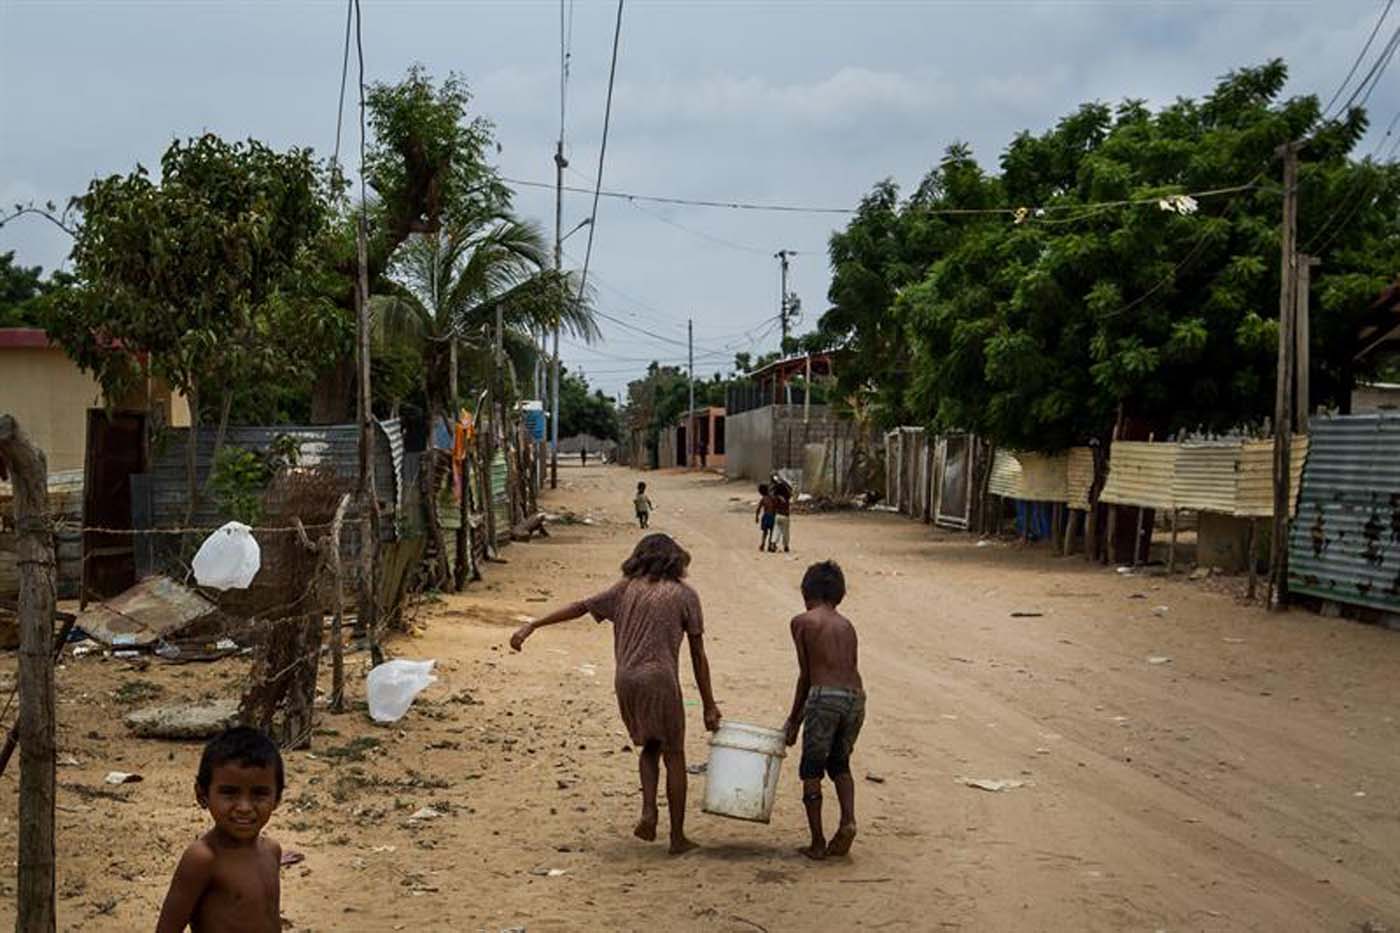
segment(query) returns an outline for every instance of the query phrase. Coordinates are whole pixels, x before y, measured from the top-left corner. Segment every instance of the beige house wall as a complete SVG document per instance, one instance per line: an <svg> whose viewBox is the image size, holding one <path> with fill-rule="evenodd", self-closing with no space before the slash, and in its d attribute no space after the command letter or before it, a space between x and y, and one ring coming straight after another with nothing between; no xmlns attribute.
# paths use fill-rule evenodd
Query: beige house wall
<svg viewBox="0 0 1400 933"><path fill-rule="evenodd" d="M84 464L87 410L103 403L101 388L91 375L83 373L61 350L53 348L4 348L0 353L0 413L12 414L30 437L46 454L50 471L82 469Z"/></svg>

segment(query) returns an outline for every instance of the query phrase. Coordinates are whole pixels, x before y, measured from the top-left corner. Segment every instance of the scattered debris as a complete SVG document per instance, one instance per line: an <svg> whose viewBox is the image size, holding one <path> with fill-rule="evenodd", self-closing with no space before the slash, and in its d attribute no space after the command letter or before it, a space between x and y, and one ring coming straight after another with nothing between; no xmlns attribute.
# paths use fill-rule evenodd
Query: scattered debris
<svg viewBox="0 0 1400 933"><path fill-rule="evenodd" d="M1163 665L1171 662L1172 658L1168 656L1150 656L1146 659L1148 664L1155 665Z"/></svg>
<svg viewBox="0 0 1400 933"><path fill-rule="evenodd" d="M872 773L867 773L866 780L872 783L879 784L885 784L885 777Z"/></svg>
<svg viewBox="0 0 1400 933"><path fill-rule="evenodd" d="M1225 637L1221 640L1229 644L1245 644L1245 639L1236 637Z"/></svg>
<svg viewBox="0 0 1400 933"><path fill-rule="evenodd" d="M959 777L955 780L965 786L991 792L1000 792L1027 786L1028 782L1014 779L986 779Z"/></svg>
<svg viewBox="0 0 1400 933"><path fill-rule="evenodd" d="M112 771L107 773L104 779L104 783L115 786L143 781L143 777L139 774L119 771Z"/></svg>
<svg viewBox="0 0 1400 933"><path fill-rule="evenodd" d="M430 806L425 806L412 814L409 818L409 822L417 822L438 819L443 815L440 811Z"/></svg>
<svg viewBox="0 0 1400 933"><path fill-rule="evenodd" d="M1189 575L1188 579L1192 581L1200 581L1209 578L1212 574L1211 568L1206 566L1196 567Z"/></svg>
<svg viewBox="0 0 1400 933"><path fill-rule="evenodd" d="M568 873L566 869L550 868L541 867L532 870L529 874L540 877L560 877Z"/></svg>
<svg viewBox="0 0 1400 933"><path fill-rule="evenodd" d="M217 606L199 593L164 576L155 576L143 580L120 595L104 602L96 603L79 616L77 624L95 640L111 647L130 648L150 646L162 638L218 614ZM75 655L80 654L78 645L74 650Z"/></svg>
<svg viewBox="0 0 1400 933"><path fill-rule="evenodd" d="M306 858L305 854L299 851L293 850L285 850L282 854L280 862L282 867L289 867L304 862Z"/></svg>
<svg viewBox="0 0 1400 933"><path fill-rule="evenodd" d="M1145 600L1147 597L1145 593L1139 592L1134 592L1136 593L1129 594L1127 598L1130 600Z"/></svg>
<svg viewBox="0 0 1400 933"><path fill-rule="evenodd" d="M702 762L688 765L686 769L687 773L693 775L701 775L707 773L708 766L708 762Z"/></svg>
<svg viewBox="0 0 1400 933"><path fill-rule="evenodd" d="M1152 608L1152 615L1159 617L1163 617L1167 615L1169 611L1169 607L1164 605L1160 605Z"/></svg>
<svg viewBox="0 0 1400 933"><path fill-rule="evenodd" d="M184 740L211 738L238 721L238 702L236 697L199 703L175 703L143 708L128 713L122 721L135 735L145 738Z"/></svg>
<svg viewBox="0 0 1400 933"><path fill-rule="evenodd" d="M1046 613L1039 611L1029 611L1019 610L1010 612L1010 617L1015 618L1034 618L1043 617Z"/></svg>
<svg viewBox="0 0 1400 933"><path fill-rule="evenodd" d="M1130 566L1120 566L1116 568L1116 572L1121 575L1130 576L1134 574L1134 569Z"/></svg>
<svg viewBox="0 0 1400 933"><path fill-rule="evenodd" d="M366 679L366 685L369 713L374 721L382 723L396 722L406 714L414 699L419 693L438 679L432 674L435 660L419 661L396 659L381 664L370 671Z"/></svg>

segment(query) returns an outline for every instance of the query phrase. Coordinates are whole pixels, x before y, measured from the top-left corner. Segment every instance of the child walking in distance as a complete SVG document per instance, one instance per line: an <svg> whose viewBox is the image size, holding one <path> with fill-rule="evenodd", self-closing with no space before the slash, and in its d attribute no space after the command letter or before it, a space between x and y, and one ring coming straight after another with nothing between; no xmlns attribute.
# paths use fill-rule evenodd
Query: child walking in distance
<svg viewBox="0 0 1400 933"><path fill-rule="evenodd" d="M770 550L775 551L780 540L785 553L790 551L790 520L792 489L786 482L776 477L771 488L774 502L775 526L770 539Z"/></svg>
<svg viewBox="0 0 1400 933"><path fill-rule="evenodd" d="M776 512L776 504L768 485L761 483L758 487L760 499L755 512L755 519L760 525L761 532L760 551L768 550L775 526Z"/></svg>
<svg viewBox="0 0 1400 933"><path fill-rule="evenodd" d="M786 744L794 745L801 727L803 747L799 771L803 786L803 799L811 834L810 844L799 851L813 859L847 855L857 832L850 758L865 715L865 695L857 661L857 634L851 622L836 610L846 593L844 575L836 562L826 561L810 565L800 585L807 611L790 621L798 661L799 675L792 709L786 724ZM829 776L835 786L840 808L839 826L828 844L822 826L822 774Z"/></svg>
<svg viewBox="0 0 1400 933"><path fill-rule="evenodd" d="M684 751L685 717L678 671L680 642L687 638L697 687L701 696L705 729L717 731L722 717L712 694L709 666L703 644L703 619L699 596L684 580L691 556L666 534L652 533L643 538L622 566L623 579L601 594L568 605L522 627L513 634L510 646L519 652L534 630L591 614L598 621L613 621L616 666L615 689L621 715L634 745L641 749L639 763L643 810L633 833L645 842L656 839L660 764L665 761L671 854L679 855L696 847L684 834L687 776Z"/></svg>
<svg viewBox="0 0 1400 933"><path fill-rule="evenodd" d="M210 741L204 750L195 781L195 795L200 806L208 810L215 825L186 849L178 864L158 920L157 933L178 933L189 927L196 931L257 931L280 933L280 845L261 833L281 799L284 783L283 763L276 745L258 730L236 726Z"/></svg>
<svg viewBox="0 0 1400 933"><path fill-rule="evenodd" d="M654 507L646 492L647 486L646 482L638 482L637 491L634 501L636 515L640 528L645 529L649 527L649 516Z"/></svg>

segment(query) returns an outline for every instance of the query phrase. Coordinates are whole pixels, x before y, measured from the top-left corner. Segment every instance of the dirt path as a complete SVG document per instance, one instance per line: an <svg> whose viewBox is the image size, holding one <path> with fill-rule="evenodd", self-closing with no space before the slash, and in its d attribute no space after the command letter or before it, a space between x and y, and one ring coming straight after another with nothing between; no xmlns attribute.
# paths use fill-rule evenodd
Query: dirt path
<svg viewBox="0 0 1400 933"><path fill-rule="evenodd" d="M630 519L631 471L574 467L551 502L591 515L597 524L560 527L550 541L512 548L484 586L431 608L423 635L393 644L397 656L439 659L441 679L395 728L373 727L361 712L328 719L313 752L288 755L289 791L270 831L309 857L285 875L283 912L297 930L734 930L878 929L1053 930L1357 930L1367 923L1400 926L1400 634L1300 613L1276 618L1185 582L1114 574L1081 561L973 541L883 513L794 517L794 555L759 555L747 489L708 477L651 474L656 528L674 533L692 550L719 702L728 718L777 725L785 716L794 674L785 621L801 607L796 586L807 560L833 556L845 565L871 705L855 764L862 833L850 860L813 866L793 852L804 832L794 761L788 761L773 825L765 827L700 815L701 778L692 780L691 833L705 848L679 860L629 837L638 802L634 760L612 703L610 632L583 621L541 632L518 657L504 646L517 617L606 586L638 534ZM59 771L68 787L95 788L109 768L142 772L147 780L99 798L60 792L60 918L68 929L125 930L150 927L179 847L205 825L189 791L199 747L128 739L112 692L134 680L173 697L230 692L243 666L126 668L120 661L70 660L60 675L63 753L80 761ZM958 777L1016 779L1026 785L996 794L959 785ZM13 861L14 779L8 775L4 849ZM705 759L705 736L691 707L690 758ZM409 818L425 805L444 814L428 821Z"/></svg>

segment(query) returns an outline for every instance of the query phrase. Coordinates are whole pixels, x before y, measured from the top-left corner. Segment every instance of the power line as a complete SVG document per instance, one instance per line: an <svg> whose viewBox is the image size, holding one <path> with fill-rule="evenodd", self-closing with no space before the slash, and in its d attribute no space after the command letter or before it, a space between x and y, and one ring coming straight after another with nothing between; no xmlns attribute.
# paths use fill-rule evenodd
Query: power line
<svg viewBox="0 0 1400 933"><path fill-rule="evenodd" d="M624 0L618 1L608 85L606 97L604 121L598 161L597 176L589 225L587 243L579 291L581 296L586 288L592 251L597 224L597 213L603 175L613 96Z"/></svg>
<svg viewBox="0 0 1400 933"><path fill-rule="evenodd" d="M1339 112L1343 113L1351 109L1354 104L1359 107L1364 107L1379 81L1388 67L1400 43L1400 27L1397 27L1366 75L1348 99Z"/></svg>
<svg viewBox="0 0 1400 933"><path fill-rule="evenodd" d="M352 15L354 8L354 0L347 0L347 6L342 67L339 94L339 101L337 113L335 143L332 164L338 168L342 133L343 113L349 63Z"/></svg>
<svg viewBox="0 0 1400 933"><path fill-rule="evenodd" d="M1350 82L1356 71L1364 59L1391 10L1394 0L1387 0L1382 12L1360 52L1352 64L1341 84L1323 109L1322 113L1325 120L1333 105L1339 98Z"/></svg>
<svg viewBox="0 0 1400 933"><path fill-rule="evenodd" d="M664 204L758 211L797 213L852 215L858 213L859 208L839 208L774 204L737 201L724 201L638 194L633 192L598 189L594 190L565 185L563 191L609 198ZM1162 195L1083 204L1049 205L1035 209L1040 212L1049 213L1130 206L1156 205ZM929 216L1016 216L1029 208L944 208L922 210L923 214ZM1245 184L1196 192L1184 192L1185 196L1199 199L1235 193L1253 186L1252 181ZM554 184L501 176L502 180L513 185L554 190Z"/></svg>

